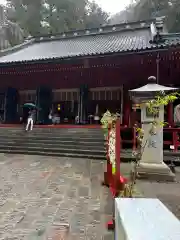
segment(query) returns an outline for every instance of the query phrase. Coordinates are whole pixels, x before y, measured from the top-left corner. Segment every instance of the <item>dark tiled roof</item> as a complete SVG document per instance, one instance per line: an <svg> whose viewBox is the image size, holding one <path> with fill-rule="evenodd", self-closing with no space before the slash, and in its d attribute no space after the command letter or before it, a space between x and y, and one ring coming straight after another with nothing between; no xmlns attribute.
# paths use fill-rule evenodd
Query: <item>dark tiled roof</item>
<svg viewBox="0 0 180 240"><path fill-rule="evenodd" d="M30 45L25 48L6 56L0 58L0 62L23 61L28 61L42 59L61 58L90 55L99 54L110 53L114 52L131 51L141 49L151 48L151 44L148 43L151 38L149 31L141 30L143 31L133 32L129 31L124 35L121 33L114 33L104 35L100 35L80 37L69 39L63 39L54 41L50 41L35 43Z"/></svg>
<svg viewBox="0 0 180 240"><path fill-rule="evenodd" d="M5 51L1 52L2 57L0 57L0 63L17 62L31 61L51 59L62 59L72 57L89 56L106 54L122 52L137 51L141 51L165 46L172 43L169 41L175 41L177 45L177 43L180 43L180 37L178 42L178 40L167 40L164 35L164 40L159 44L149 43L153 41L150 25L153 20L145 22L140 22L121 24L113 26L106 26L99 29L93 29L64 33L55 36L51 36L35 37L30 39L25 43L12 49Z"/></svg>
<svg viewBox="0 0 180 240"><path fill-rule="evenodd" d="M161 39L159 44L163 46L179 46L180 44L180 33L171 33L167 34L161 34Z"/></svg>

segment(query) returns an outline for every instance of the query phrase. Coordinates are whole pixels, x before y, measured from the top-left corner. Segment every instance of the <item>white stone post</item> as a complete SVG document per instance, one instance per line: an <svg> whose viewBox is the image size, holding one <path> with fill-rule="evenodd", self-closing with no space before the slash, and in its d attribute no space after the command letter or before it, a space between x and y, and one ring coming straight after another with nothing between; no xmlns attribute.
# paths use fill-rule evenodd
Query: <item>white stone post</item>
<svg viewBox="0 0 180 240"><path fill-rule="evenodd" d="M115 240L161 240L173 240L180 240L180 223L179 219L174 216L170 211L159 199L139 198L115 198Z"/></svg>
<svg viewBox="0 0 180 240"><path fill-rule="evenodd" d="M171 172L170 168L163 162L163 128L161 124L162 123L164 122L164 106L160 106L159 109L159 113L155 119L153 115L151 115L147 108L146 104L142 104L141 107L141 118L142 128L144 132L144 136L142 146L144 146L144 148L142 148L142 155L138 169L138 173L140 178L146 178L154 180L172 181L175 179L175 175ZM154 121L154 119L157 123L155 134L153 135L150 134L150 129L152 128L152 124Z"/></svg>

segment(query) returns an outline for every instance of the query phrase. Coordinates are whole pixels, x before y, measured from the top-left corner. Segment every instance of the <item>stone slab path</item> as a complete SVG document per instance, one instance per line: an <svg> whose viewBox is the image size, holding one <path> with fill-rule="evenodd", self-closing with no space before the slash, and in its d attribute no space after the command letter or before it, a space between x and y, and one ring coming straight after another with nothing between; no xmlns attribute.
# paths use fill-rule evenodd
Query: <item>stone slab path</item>
<svg viewBox="0 0 180 240"><path fill-rule="evenodd" d="M113 239L112 234L107 232L105 228L105 222L111 218L112 208L112 203L109 191L101 186L101 182L103 170L103 162L84 159L57 158L36 156L16 155L8 155L0 154L0 240L4 239L9 240L43 240L47 239L58 240L73 240L97 240L108 240ZM70 228L69 233L65 227L61 226L62 222L70 224Z"/></svg>
<svg viewBox="0 0 180 240"><path fill-rule="evenodd" d="M138 188L142 193L145 197L157 198L163 202L169 209L169 210L173 212L176 217L180 220L180 167L177 167L176 170L176 181L167 183L157 182L139 181L138 184Z"/></svg>

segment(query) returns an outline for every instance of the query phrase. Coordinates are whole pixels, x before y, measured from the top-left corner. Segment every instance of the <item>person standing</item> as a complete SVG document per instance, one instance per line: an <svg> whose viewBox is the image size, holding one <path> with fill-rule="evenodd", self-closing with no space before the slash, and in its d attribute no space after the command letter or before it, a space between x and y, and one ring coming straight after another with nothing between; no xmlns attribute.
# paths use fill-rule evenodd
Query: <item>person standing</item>
<svg viewBox="0 0 180 240"><path fill-rule="evenodd" d="M78 114L75 118L75 124L79 124L79 117Z"/></svg>
<svg viewBox="0 0 180 240"><path fill-rule="evenodd" d="M53 123L52 118L53 120L53 113L51 109L48 117L49 119L49 123L52 124Z"/></svg>
<svg viewBox="0 0 180 240"><path fill-rule="evenodd" d="M30 110L29 113L27 121L26 130L27 132L29 128L30 125L30 129L32 132L34 121L34 116L35 110Z"/></svg>

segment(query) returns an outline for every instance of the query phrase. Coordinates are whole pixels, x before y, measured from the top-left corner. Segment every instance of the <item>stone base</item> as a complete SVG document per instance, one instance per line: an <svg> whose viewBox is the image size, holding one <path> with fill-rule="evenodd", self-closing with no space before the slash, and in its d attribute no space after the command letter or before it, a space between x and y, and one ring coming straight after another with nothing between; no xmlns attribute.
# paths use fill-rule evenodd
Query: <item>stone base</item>
<svg viewBox="0 0 180 240"><path fill-rule="evenodd" d="M138 170L138 178L141 179L146 179L154 181L175 181L175 174L173 174L169 167L164 163L157 164L147 163L140 163L140 164L137 170Z"/></svg>

